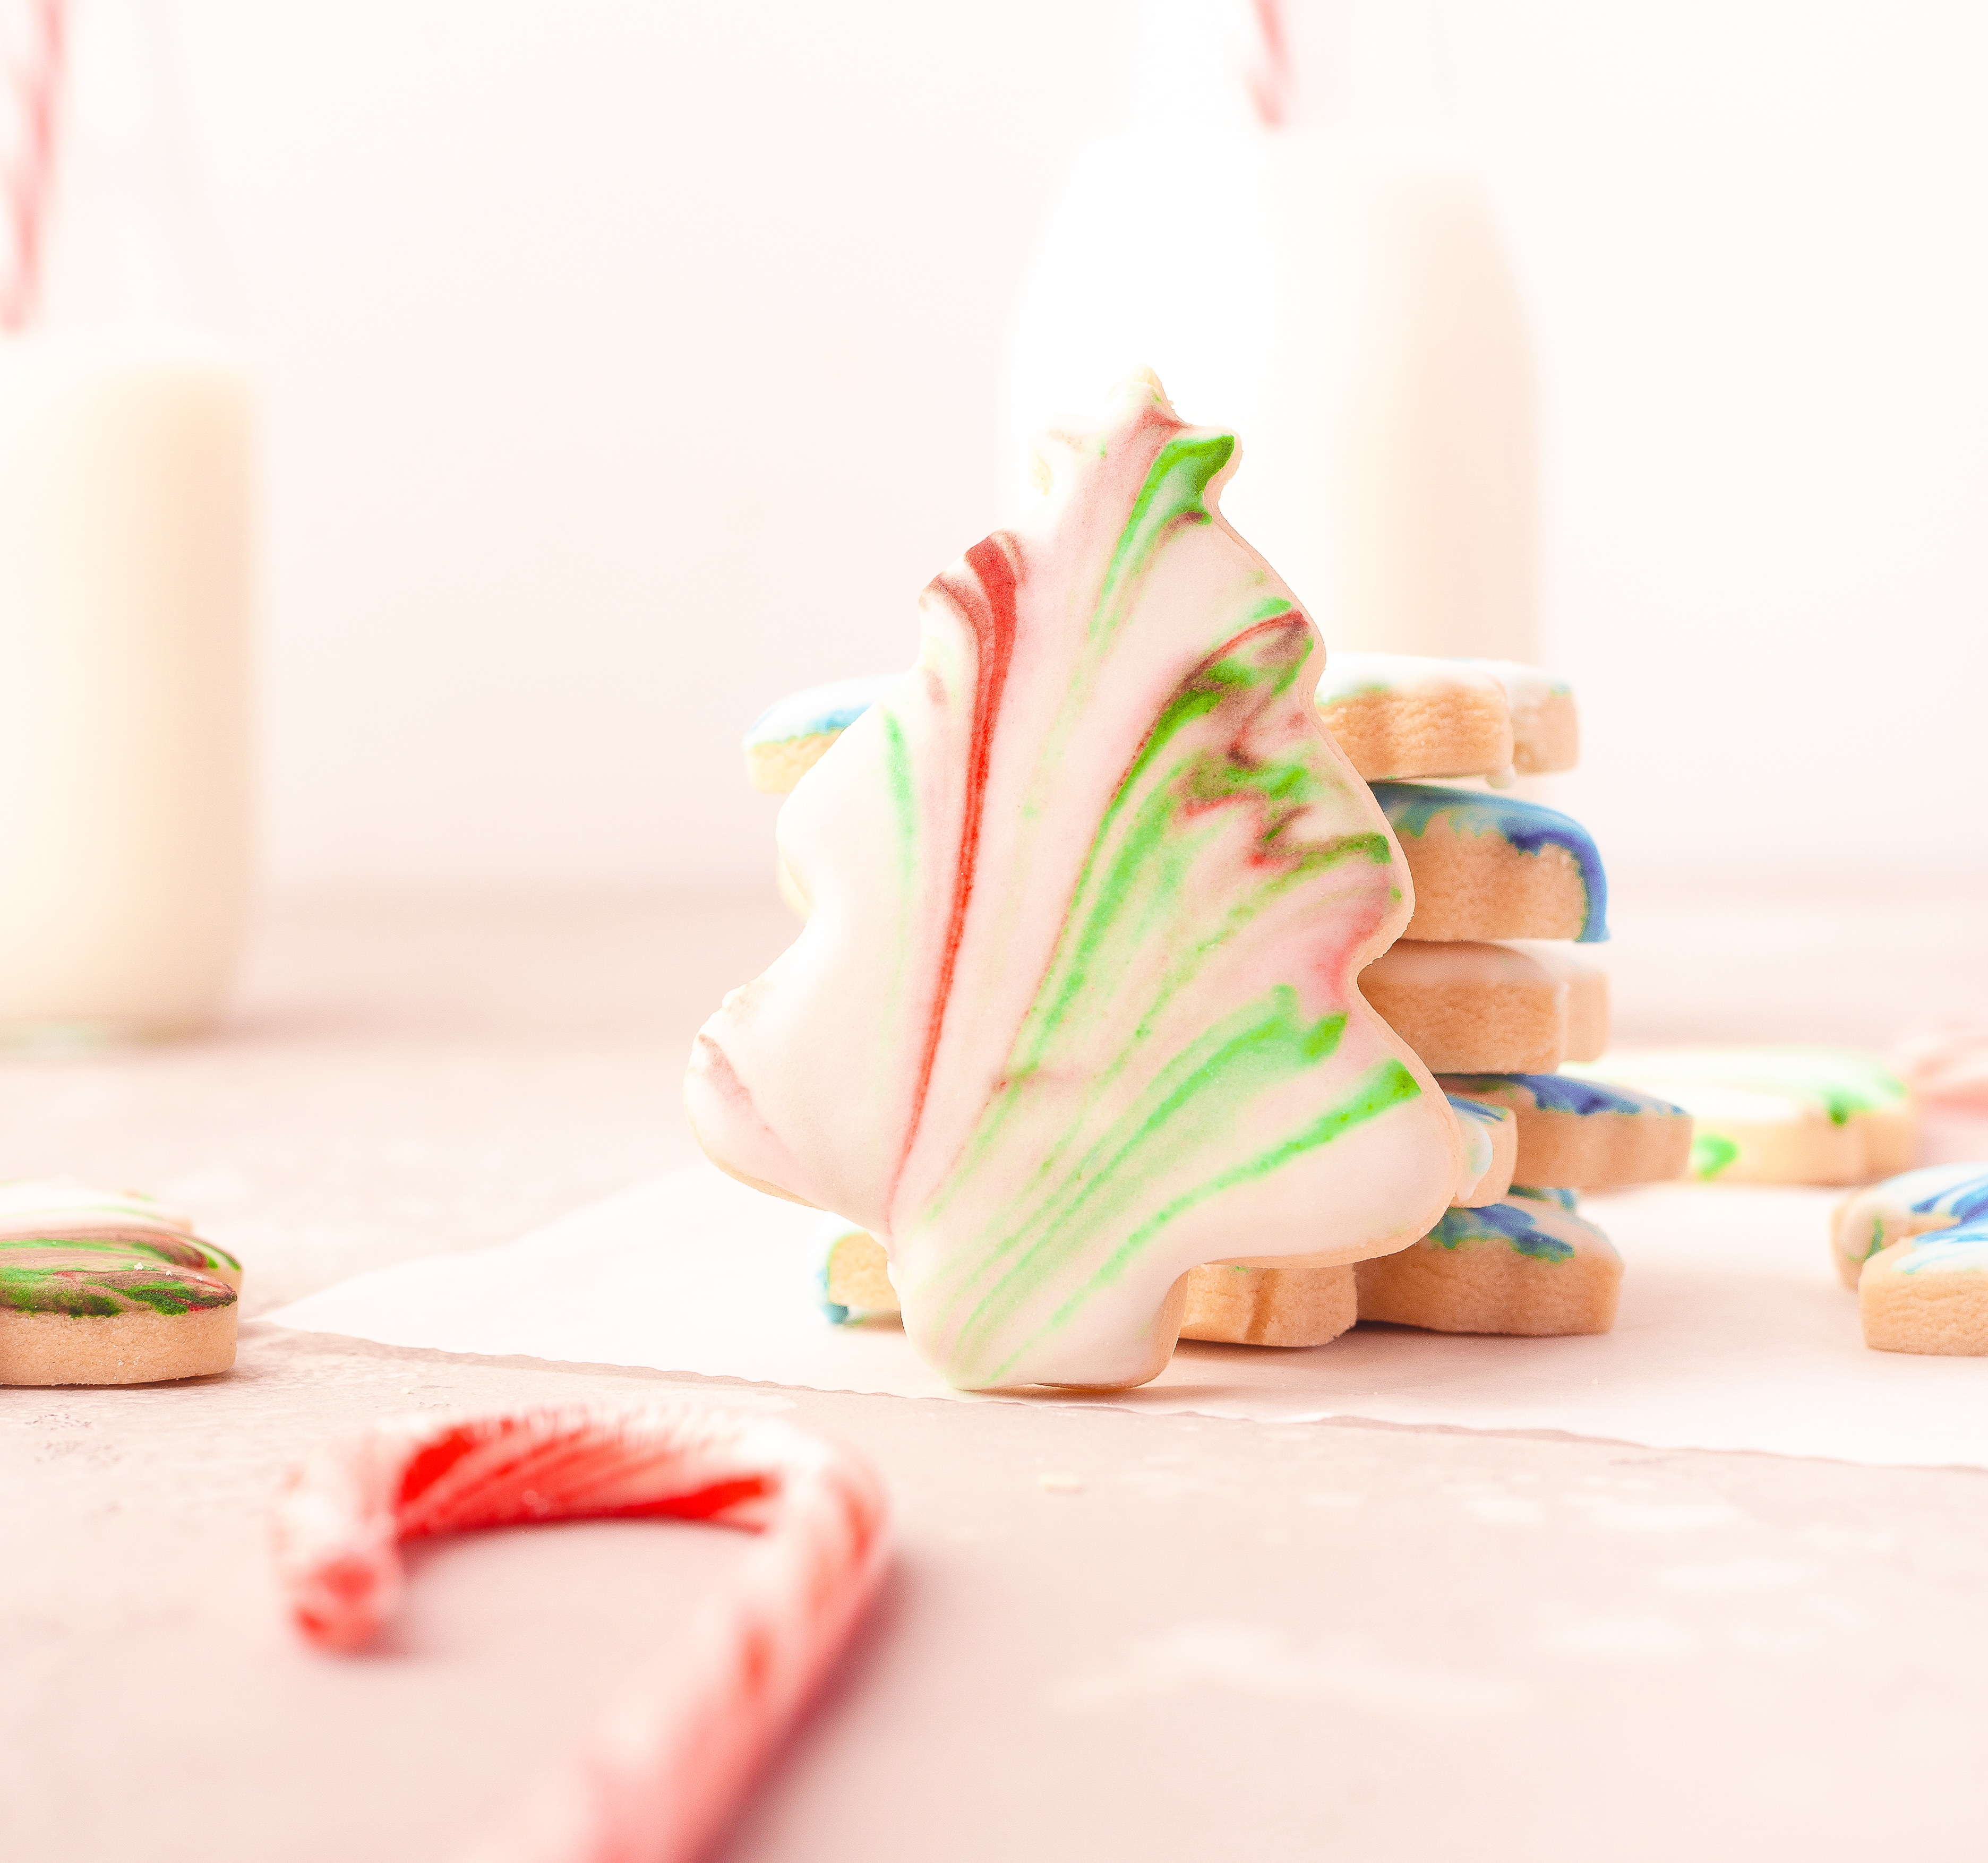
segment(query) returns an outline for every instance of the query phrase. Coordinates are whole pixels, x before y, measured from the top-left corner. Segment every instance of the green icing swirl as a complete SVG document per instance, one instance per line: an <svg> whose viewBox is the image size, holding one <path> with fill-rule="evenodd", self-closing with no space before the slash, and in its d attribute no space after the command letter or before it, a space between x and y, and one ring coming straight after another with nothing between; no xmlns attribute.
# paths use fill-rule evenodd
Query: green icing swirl
<svg viewBox="0 0 1988 1863"><path fill-rule="evenodd" d="M232 1305L237 1297L231 1288L199 1274L138 1268L95 1270L0 1266L0 1310L27 1314L52 1314L77 1318L110 1317L140 1309L168 1317Z"/></svg>
<svg viewBox="0 0 1988 1863"><path fill-rule="evenodd" d="M1347 861L1386 867L1393 857L1384 835L1372 831L1310 842L1286 838L1295 820L1326 796L1320 762L1302 752L1244 760L1232 748L1246 722L1290 692L1312 647L1307 624L1285 603L1195 671L1165 705L1102 817L1043 986L1024 1020L997 1090L929 1214L937 1216L974 1184L1039 1083L1086 1067L1087 1005L1124 1015L1121 979L1141 975L1140 959L1161 950L1168 959L1124 1050L1092 1079L1093 1097L1101 1100L1130 1069L1149 1066L1150 1031L1222 950L1282 898ZM1268 1092L1330 1058L1346 1026L1343 1013L1306 1023L1288 983L1235 1010L1160 1064L1125 1112L1086 1141L1067 1133L1051 1146L1022 1205L1006 1207L965 1254L975 1269L953 1297L967 1303L958 1328L962 1354L997 1382L1037 1336L1013 1337L1029 1299L1111 1232L1124 1237L1053 1313L1046 1330L1065 1323L1170 1224L1222 1190L1268 1173L1421 1091L1408 1070L1391 1060L1371 1070L1347 1097L1303 1128L1269 1145L1249 1143L1249 1108ZM1162 1165L1182 1155L1236 1154L1244 1156L1143 1218L1139 1206ZM1206 884L1207 865L1233 831L1239 805L1253 823L1258 857L1219 888ZM1149 511L1141 535L1165 528Z"/></svg>

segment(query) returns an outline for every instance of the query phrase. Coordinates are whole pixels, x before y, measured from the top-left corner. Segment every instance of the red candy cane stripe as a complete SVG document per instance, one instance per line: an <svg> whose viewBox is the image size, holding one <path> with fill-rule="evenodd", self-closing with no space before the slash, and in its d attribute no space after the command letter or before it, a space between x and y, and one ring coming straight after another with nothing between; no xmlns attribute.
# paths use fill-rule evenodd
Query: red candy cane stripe
<svg viewBox="0 0 1988 1863"><path fill-rule="evenodd" d="M11 143L0 139L0 202L12 262L0 274L0 330L25 329L35 312L55 157L57 113L66 42L66 0L18 0L15 9L25 28L25 46L15 46L0 31L0 55L6 63L0 74L15 122Z"/></svg>
<svg viewBox="0 0 1988 1863"><path fill-rule="evenodd" d="M718 1833L846 1644L888 1565L886 1498L875 1473L854 1455L796 1429L688 1406L566 1405L490 1415L400 1418L321 1449L291 1473L273 1522L277 1571L297 1628L324 1649L356 1649L391 1615L404 1584L398 1544L428 1535L564 1519L672 1517L708 1521L761 1534L742 1571L688 1640L627 1685L583 1748L465 1858L492 1863L687 1863Z"/></svg>
<svg viewBox="0 0 1988 1863"><path fill-rule="evenodd" d="M1266 129L1282 128L1290 121L1294 102L1295 81L1284 0L1252 0L1255 30L1254 57L1242 74L1259 123Z"/></svg>

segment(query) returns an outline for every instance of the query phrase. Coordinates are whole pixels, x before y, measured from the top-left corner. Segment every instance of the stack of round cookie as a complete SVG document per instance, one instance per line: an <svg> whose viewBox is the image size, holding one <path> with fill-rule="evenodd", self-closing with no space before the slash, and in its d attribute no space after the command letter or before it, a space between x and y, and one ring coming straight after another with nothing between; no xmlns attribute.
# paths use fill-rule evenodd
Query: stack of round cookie
<svg viewBox="0 0 1988 1863"><path fill-rule="evenodd" d="M1533 669L1509 663L1347 654L1332 658L1318 698L1324 722L1381 803L1405 855L1415 888L1415 911L1405 936L1364 973L1364 993L1429 1068L1452 1102L1511 1122L1515 1153L1505 1181L1489 1198L1461 1198L1431 1233L1408 1248L1343 1269L1212 1267L1196 1271L1186 1336L1289 1344L1322 1343L1357 1317L1451 1331L1541 1334L1606 1331L1613 1323L1622 1266L1605 1235L1575 1212L1576 1192L1674 1178L1687 1167L1692 1122L1680 1108L1648 1094L1558 1073L1564 1063L1594 1060L1608 1045L1606 976L1577 948L1606 937L1606 878L1592 839L1567 815L1501 792L1515 775L1567 770L1577 757L1577 714L1568 687ZM1320 1281L1341 1276L1333 1330L1300 1317L1324 1310ZM1432 779L1486 778L1492 788L1461 788Z"/></svg>
<svg viewBox="0 0 1988 1863"><path fill-rule="evenodd" d="M1323 722L1383 806L1406 857L1415 897L1406 935L1363 973L1363 993L1440 1081L1463 1130L1473 1178L1435 1229L1407 1248L1357 1264L1227 1261L1192 1271L1182 1337L1289 1347L1326 1343L1363 1317L1443 1330L1540 1334L1604 1331L1612 1324L1622 1266L1605 1236L1574 1212L1575 1193L1678 1177L1689 1158L1692 1122L1680 1108L1648 1094L1557 1072L1564 1063L1594 1060L1608 1044L1605 975L1574 948L1606 937L1606 877L1591 838L1567 816L1505 793L1515 776L1567 770L1577 757L1578 717L1565 684L1515 663L1347 653L1332 657L1317 696ZM783 700L758 722L746 741L749 771L756 787L788 791L888 681L847 680ZM820 1292L833 1317L895 1310L881 1247L862 1230L830 1218L821 1229ZM1449 786L1483 778L1487 789Z"/></svg>

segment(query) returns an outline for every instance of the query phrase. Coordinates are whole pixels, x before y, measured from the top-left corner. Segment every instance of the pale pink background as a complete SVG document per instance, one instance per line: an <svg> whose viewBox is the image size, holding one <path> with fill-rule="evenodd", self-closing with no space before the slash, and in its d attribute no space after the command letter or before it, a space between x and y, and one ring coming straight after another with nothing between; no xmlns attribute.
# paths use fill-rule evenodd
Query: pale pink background
<svg viewBox="0 0 1988 1863"><path fill-rule="evenodd" d="M269 878L279 888L763 888L767 806L735 780L735 737L764 700L794 685L908 658L915 590L990 522L1002 334L1033 231L1095 92L1103 0L725 5L409 0L327 7L254 0L148 0L177 10L195 160L242 320L269 382L265 823ZM1988 652L1988 556L1978 546L1988 481L1987 15L1946 4L1484 0L1449 8L1457 120L1481 152L1519 260L1542 351L1548 468L1547 621L1554 658L1581 683L1590 755L1563 797L1598 833L1625 894L1738 880L1752 891L1976 888L1988 881L1988 817L1965 805Z"/></svg>

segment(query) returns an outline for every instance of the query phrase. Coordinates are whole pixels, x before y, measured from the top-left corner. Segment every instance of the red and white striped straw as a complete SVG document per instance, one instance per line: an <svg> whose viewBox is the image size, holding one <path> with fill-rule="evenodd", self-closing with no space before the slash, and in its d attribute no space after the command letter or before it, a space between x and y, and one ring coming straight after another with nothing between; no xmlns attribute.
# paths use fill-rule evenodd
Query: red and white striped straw
<svg viewBox="0 0 1988 1863"><path fill-rule="evenodd" d="M458 1863L694 1863L729 1821L848 1642L888 1564L888 1503L877 1476L852 1452L787 1425L685 1405L577 1405L475 1415L399 1417L318 1451L292 1473L274 1520L277 1569L294 1623L309 1641L332 1651L358 1648L391 1613L403 1587L399 1543L433 1534L558 1520L673 1517L743 1528L760 1538L729 1586L705 1608L685 1643L637 1672L589 1736Z"/></svg>
<svg viewBox="0 0 1988 1863"><path fill-rule="evenodd" d="M12 121L11 132L0 144L0 233L7 249L0 257L0 330L19 332L32 321L37 306L56 152L59 103L66 42L66 0L3 0L9 29L0 36L0 108Z"/></svg>
<svg viewBox="0 0 1988 1863"><path fill-rule="evenodd" d="M1256 36L1253 57L1242 73L1259 122L1268 130L1283 127L1290 121L1295 100L1295 83L1289 32L1283 0L1252 0Z"/></svg>

